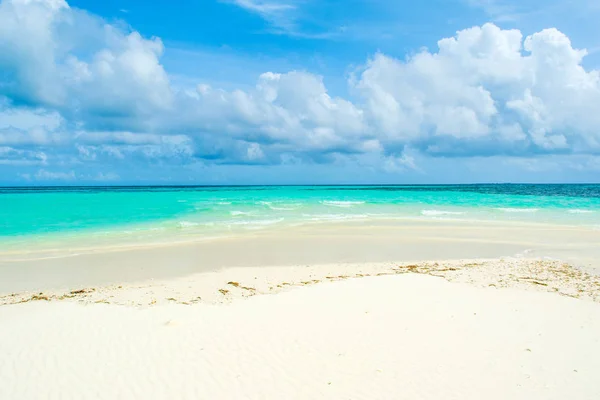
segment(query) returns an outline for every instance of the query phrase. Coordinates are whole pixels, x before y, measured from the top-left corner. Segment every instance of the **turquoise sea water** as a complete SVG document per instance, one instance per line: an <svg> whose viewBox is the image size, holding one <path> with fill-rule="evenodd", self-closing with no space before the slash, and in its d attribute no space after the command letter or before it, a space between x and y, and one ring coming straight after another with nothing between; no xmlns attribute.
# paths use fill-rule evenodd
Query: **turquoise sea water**
<svg viewBox="0 0 600 400"><path fill-rule="evenodd" d="M590 226L596 229L600 229L600 185L438 185L432 186L301 186L227 187L68 187L0 188L0 251L38 243L57 243L68 239L79 238L91 244L104 241L119 242L160 241L164 239L199 239L257 230L313 223L377 219L412 220L456 219L461 220L505 220Z"/></svg>

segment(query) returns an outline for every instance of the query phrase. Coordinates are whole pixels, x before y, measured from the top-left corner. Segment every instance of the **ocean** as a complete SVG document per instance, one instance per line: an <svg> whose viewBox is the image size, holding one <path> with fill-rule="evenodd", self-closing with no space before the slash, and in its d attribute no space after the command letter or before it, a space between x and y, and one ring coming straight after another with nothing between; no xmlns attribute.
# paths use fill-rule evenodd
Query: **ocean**
<svg viewBox="0 0 600 400"><path fill-rule="evenodd" d="M197 240L300 225L349 221L394 220L399 224L412 220L509 221L587 226L600 230L600 185L482 184L476 185L336 186L164 186L140 187L24 187L0 188L0 252L30 247L51 248L73 241L90 246L113 243L123 244Z"/></svg>

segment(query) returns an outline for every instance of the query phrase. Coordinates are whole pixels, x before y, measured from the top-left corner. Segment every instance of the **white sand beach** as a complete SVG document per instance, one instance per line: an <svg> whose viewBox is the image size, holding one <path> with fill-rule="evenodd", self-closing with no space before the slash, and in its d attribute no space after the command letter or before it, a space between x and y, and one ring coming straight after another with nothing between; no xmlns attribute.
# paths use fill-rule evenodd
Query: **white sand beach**
<svg viewBox="0 0 600 400"><path fill-rule="evenodd" d="M0 0L0 400L600 400L600 0L426 0L422 1L214 0L173 1L111 0Z"/></svg>
<svg viewBox="0 0 600 400"><path fill-rule="evenodd" d="M585 249L597 232L512 229L523 236L511 236L501 229L486 237L464 227L447 243L423 232L410 241L408 231L378 242L388 231L332 226L320 231L289 232L278 239L266 236L192 245L99 252L61 258L3 262L0 304L0 399L213 399L595 399L600 398L600 280L593 265L581 268L543 254L544 246L524 251L561 235L578 235L577 247ZM263 263L255 256L277 243L299 262L282 258L283 250L273 250L274 258ZM190 262L196 257L198 269L168 271L170 259L176 265L178 253ZM240 264L208 267L202 262L228 249L224 259ZM321 240L321 235L329 235L330 253L317 245L309 255L290 249L306 249ZM397 252L386 253L394 241L400 249L414 248L404 258ZM584 261L593 259L593 245L580 252ZM24 278L20 265L30 272L43 271L40 276ZM79 263L80 275L68 276ZM131 270L114 267L132 262ZM43 276L55 276L44 287ZM434 253L438 260L422 261ZM105 267L101 275L93 271ZM458 251L455 240L462 240Z"/></svg>

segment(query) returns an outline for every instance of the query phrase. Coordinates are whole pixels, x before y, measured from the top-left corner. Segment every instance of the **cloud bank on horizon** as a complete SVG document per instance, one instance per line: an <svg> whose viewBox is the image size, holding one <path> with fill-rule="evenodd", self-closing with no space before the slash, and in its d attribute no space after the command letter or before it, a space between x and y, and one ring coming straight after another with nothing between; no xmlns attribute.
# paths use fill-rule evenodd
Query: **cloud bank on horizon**
<svg viewBox="0 0 600 400"><path fill-rule="evenodd" d="M568 37L553 27L525 36L518 29L503 29L492 23L460 30L455 36L440 39L435 50L424 49L400 59L377 51L347 75L348 96L336 96L329 93L323 77L304 70L262 72L253 86L229 90L202 82L185 88L173 84L173 79L161 61L166 47L159 37L146 37L121 23L110 23L96 15L69 6L64 0L2 0L0 7L0 170L22 181L116 181L129 164L160 170L165 166L237 166L241 167L294 165L299 172L302 165L326 167L341 162L387 172L424 174L418 160L467 160L503 157L513 165L541 167L553 160L578 160L573 169L600 169L600 71L583 67L586 50L575 48ZM267 18L276 19L280 29L287 7L247 0L236 3Z"/></svg>

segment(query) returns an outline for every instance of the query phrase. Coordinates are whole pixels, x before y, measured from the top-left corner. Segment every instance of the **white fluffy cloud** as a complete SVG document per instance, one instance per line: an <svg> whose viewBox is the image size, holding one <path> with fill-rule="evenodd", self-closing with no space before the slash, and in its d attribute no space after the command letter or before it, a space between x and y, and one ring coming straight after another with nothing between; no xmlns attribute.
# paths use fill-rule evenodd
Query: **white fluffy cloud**
<svg viewBox="0 0 600 400"><path fill-rule="evenodd" d="M200 126L206 131L225 132L238 139L259 141L269 144L276 143L287 149L294 149L300 151L326 151L332 149L351 148L366 130L363 120L363 112L349 101L329 95L321 78L310 73L293 71L285 74L265 73L260 76L254 90L248 91L237 90L230 92L212 88L207 85L199 85L196 92L182 99L187 107L186 113L190 119L184 124Z"/></svg>
<svg viewBox="0 0 600 400"><path fill-rule="evenodd" d="M187 162L194 154L193 142L186 136L178 135L137 134L129 132L79 132L75 137L77 151L81 159L91 161L105 159L112 159L121 160L133 158L151 160Z"/></svg>
<svg viewBox="0 0 600 400"><path fill-rule="evenodd" d="M4 0L0 5L0 68L3 72L0 78L0 93L9 98L15 106L47 107L58 111L67 117L89 125L104 125L112 127L127 124L139 125L145 116L171 107L172 93L168 77L159 61L164 46L158 38L144 39L136 32L127 33L83 11L71 9L64 0Z"/></svg>
<svg viewBox="0 0 600 400"><path fill-rule="evenodd" d="M28 181L56 181L61 182L82 181L105 182L117 181L120 179L119 175L112 173L106 173L100 172L94 175L85 175L78 174L74 171L51 171L43 169L39 169L34 173L26 173L19 175L24 179Z"/></svg>
<svg viewBox="0 0 600 400"><path fill-rule="evenodd" d="M35 180L46 181L56 180L61 181L70 181L76 179L76 175L74 171L64 172L56 172L48 171L41 168L34 176Z"/></svg>
<svg viewBox="0 0 600 400"><path fill-rule="evenodd" d="M600 72L582 67L586 51L574 48L568 37L555 29L547 29L524 38L519 30L503 30L491 23L461 31L453 37L440 40L435 51L426 50L403 60L380 54L374 55L348 82L354 101L330 95L321 77L300 70L284 73L266 72L259 76L254 88L247 90L225 90L204 84L185 90L174 90L160 61L164 48L159 38L143 38L139 33L122 30L80 10L72 9L63 0L3 0L0 4L0 100L0 144L14 161L15 151L47 153L52 146L70 149L80 162L93 162L109 156L115 159L159 159L185 163L196 159L226 163L284 163L288 160L310 159L325 163L337 154L375 154L390 169L419 168L404 150L444 156L529 155L548 153L600 154L600 114L595 109L600 102ZM17 126L11 121L24 121L23 112L39 115L38 122Z"/></svg>
<svg viewBox="0 0 600 400"><path fill-rule="evenodd" d="M0 146L0 165L24 166L39 165L46 165L48 156L42 151L20 149L7 146Z"/></svg>
<svg viewBox="0 0 600 400"><path fill-rule="evenodd" d="M586 51L574 49L566 36L555 29L547 29L523 39L518 30L502 30L492 23L458 32L456 37L439 40L437 53L422 52L404 62L379 54L370 60L355 85L363 96L370 120L386 141L418 144L424 151L461 154L465 147L471 151L516 153L565 151L570 152L600 152L600 115L592 110L600 101L600 83L598 71L587 71L580 65Z"/></svg>
<svg viewBox="0 0 600 400"><path fill-rule="evenodd" d="M131 117L142 119L158 111L169 110L172 104L172 93L167 75L158 60L163 51L163 44L159 39L145 40L136 32L124 35L107 26L106 31L112 46L98 51L88 63L73 56L67 57L68 75L65 84L73 101L68 102L68 106L73 110L92 120L92 124L97 125L117 126L129 123ZM138 125L141 121L135 121L134 125Z"/></svg>

